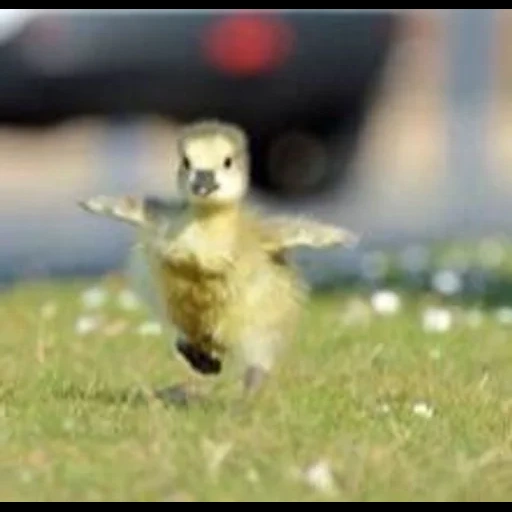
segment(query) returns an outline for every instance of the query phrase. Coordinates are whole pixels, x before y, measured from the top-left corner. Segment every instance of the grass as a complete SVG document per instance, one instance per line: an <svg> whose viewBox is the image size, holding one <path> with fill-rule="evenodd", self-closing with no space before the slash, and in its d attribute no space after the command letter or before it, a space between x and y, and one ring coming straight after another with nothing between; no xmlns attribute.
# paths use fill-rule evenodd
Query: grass
<svg viewBox="0 0 512 512"><path fill-rule="evenodd" d="M136 328L148 320L142 310L124 311L113 299L100 310L106 323L87 334L76 333L77 319L88 314L80 300L83 290L99 285L114 298L122 283L112 275L93 283L82 281L25 283L5 292L0 298L0 495L1 501L507 501L512 499L512 327L497 321L496 308L507 305L507 289L502 286L511 274L507 262L500 264L497 287L469 295L444 297L422 285L410 286L391 271L380 286L393 286L403 305L395 314L379 315L371 307L371 285L358 283L315 296L306 312L300 338L287 355L280 370L255 405L235 415L231 406L239 390L228 371L206 403L186 409L167 407L149 397L140 401L140 392L179 381L186 373L184 365L172 356L163 336L139 335ZM426 332L422 320L425 309L434 306L450 311L452 323L446 332Z"/></svg>

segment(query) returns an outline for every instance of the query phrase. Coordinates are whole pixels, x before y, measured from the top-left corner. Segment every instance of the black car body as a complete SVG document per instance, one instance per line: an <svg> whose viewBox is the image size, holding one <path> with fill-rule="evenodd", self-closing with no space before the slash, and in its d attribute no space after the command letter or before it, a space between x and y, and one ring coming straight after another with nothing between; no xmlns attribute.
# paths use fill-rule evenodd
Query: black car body
<svg viewBox="0 0 512 512"><path fill-rule="evenodd" d="M254 183L270 192L309 193L331 186L332 182L344 175L345 165L351 158L396 33L398 15L393 13L340 10L270 10L264 11L226 10L177 10L131 11L99 11L85 12L36 10L10 38L0 45L0 122L20 124L54 123L72 117L86 115L116 116L156 113L183 122L209 117L216 117L242 124L251 135ZM315 174L307 159L335 135L342 164L331 169L327 163ZM282 134L296 134L289 139L301 152L290 152L290 145L276 143ZM286 162L291 162L295 174L289 179L285 179Z"/></svg>

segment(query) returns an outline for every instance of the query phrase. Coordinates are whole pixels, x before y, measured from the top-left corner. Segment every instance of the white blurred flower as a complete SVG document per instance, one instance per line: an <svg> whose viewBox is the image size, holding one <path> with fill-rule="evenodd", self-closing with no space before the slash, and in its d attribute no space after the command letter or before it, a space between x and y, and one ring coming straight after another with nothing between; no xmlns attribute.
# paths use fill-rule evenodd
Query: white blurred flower
<svg viewBox="0 0 512 512"><path fill-rule="evenodd" d="M100 327L101 323L100 318L93 316L83 316L78 318L75 325L75 331L80 335L86 335L91 333L95 331Z"/></svg>
<svg viewBox="0 0 512 512"><path fill-rule="evenodd" d="M121 308L126 311L134 311L138 309L140 305L139 299L133 291L127 289L120 292L118 296L118 303Z"/></svg>
<svg viewBox="0 0 512 512"><path fill-rule="evenodd" d="M428 332L446 332L450 330L452 326L453 322L453 318L451 313L449 310L440 308L431 307L424 310L422 321L424 330Z"/></svg>
<svg viewBox="0 0 512 512"><path fill-rule="evenodd" d="M399 296L395 292L388 290L381 290L374 293L371 298L371 303L373 308L378 314L385 315L389 315L396 314L400 310L401 306L401 300Z"/></svg>
<svg viewBox="0 0 512 512"><path fill-rule="evenodd" d="M103 307L107 301L108 297L107 291L102 288L98 287L94 287L87 290L82 293L81 298L83 306L87 309L97 309Z"/></svg>
<svg viewBox="0 0 512 512"><path fill-rule="evenodd" d="M304 470L304 477L306 482L315 490L325 494L333 494L335 490L335 481L329 464L325 461L320 461L311 465Z"/></svg>
<svg viewBox="0 0 512 512"><path fill-rule="evenodd" d="M421 401L414 404L412 409L414 414L423 418L428 419L432 418L434 413L434 408L425 402Z"/></svg>
<svg viewBox="0 0 512 512"><path fill-rule="evenodd" d="M443 270L435 273L432 278L432 287L438 292L444 295L454 295L461 292L463 285L462 280L460 276L457 272L450 270Z"/></svg>
<svg viewBox="0 0 512 512"><path fill-rule="evenodd" d="M510 307L501 307L503 308L499 308L496 312L496 318L498 322L504 325L508 325L512 324L512 308Z"/></svg>
<svg viewBox="0 0 512 512"><path fill-rule="evenodd" d="M137 333L142 336L160 336L163 331L161 324L157 322L152 321L148 321L141 324L138 328Z"/></svg>

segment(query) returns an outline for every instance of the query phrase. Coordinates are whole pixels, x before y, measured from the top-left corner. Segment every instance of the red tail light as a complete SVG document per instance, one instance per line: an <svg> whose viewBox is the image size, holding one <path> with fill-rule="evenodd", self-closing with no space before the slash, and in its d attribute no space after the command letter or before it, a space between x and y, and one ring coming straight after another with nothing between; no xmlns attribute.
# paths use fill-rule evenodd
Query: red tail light
<svg viewBox="0 0 512 512"><path fill-rule="evenodd" d="M215 23L207 30L203 43L207 60L217 69L230 74L242 76L249 76L269 72L283 64L291 54L293 45L293 32L287 24L278 18L267 15L245 14L231 16Z"/></svg>

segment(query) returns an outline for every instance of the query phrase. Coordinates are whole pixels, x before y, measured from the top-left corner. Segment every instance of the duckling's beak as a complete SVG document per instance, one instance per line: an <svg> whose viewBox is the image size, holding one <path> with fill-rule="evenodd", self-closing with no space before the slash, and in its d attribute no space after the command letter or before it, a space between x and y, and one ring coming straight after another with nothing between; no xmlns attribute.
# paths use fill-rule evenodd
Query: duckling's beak
<svg viewBox="0 0 512 512"><path fill-rule="evenodd" d="M205 170L196 170L193 175L191 183L191 189L192 193L196 195L201 197L205 197L209 195L218 189L219 185L216 180L215 174L213 171Z"/></svg>

